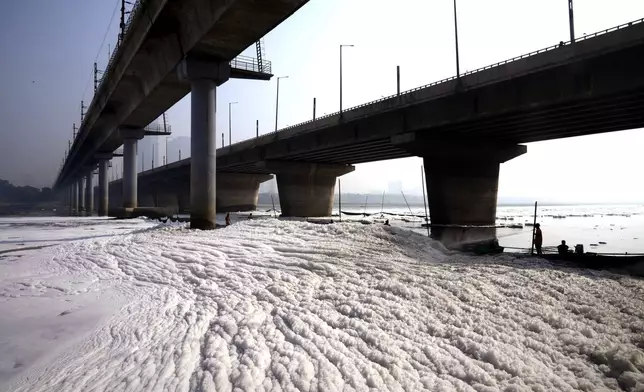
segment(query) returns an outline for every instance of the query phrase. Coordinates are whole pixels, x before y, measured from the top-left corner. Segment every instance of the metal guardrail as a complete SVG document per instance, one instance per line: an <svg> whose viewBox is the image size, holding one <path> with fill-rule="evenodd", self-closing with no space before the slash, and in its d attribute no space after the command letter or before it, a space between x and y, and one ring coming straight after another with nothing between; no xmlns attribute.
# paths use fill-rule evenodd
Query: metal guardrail
<svg viewBox="0 0 644 392"><path fill-rule="evenodd" d="M261 61L261 63L256 59L251 57L245 56L240 55L230 61L230 65L232 68L254 72L270 74L271 72L271 61Z"/></svg>
<svg viewBox="0 0 644 392"><path fill-rule="evenodd" d="M167 125L165 126L162 124L156 123L148 125L144 129L144 131L159 132L166 132L171 133L171 125Z"/></svg>
<svg viewBox="0 0 644 392"><path fill-rule="evenodd" d="M563 41L558 44L534 51L486 66L461 74L461 77L476 73L506 64L549 51L574 43L570 41L564 42ZM412 93L421 90L458 79L457 75L437 81L402 92L399 94L395 94L372 101L345 109L341 113L346 113L350 111L358 109ZM613 27L574 39L578 42L611 32L640 23L644 23L644 18ZM275 134L283 131L292 129L313 122L331 117L340 115L340 111L318 117L290 126L262 135L263 136ZM401 106L405 104L404 102L396 106Z"/></svg>
<svg viewBox="0 0 644 392"><path fill-rule="evenodd" d="M143 8L141 0L136 0L131 10L128 18L124 26L121 44L125 41L128 35L133 20L139 16L139 14ZM117 45L113 51L111 55L107 65L99 82L96 91L100 91L101 88L111 71L117 55L120 45ZM95 94L89 106L91 108L94 104L97 94Z"/></svg>

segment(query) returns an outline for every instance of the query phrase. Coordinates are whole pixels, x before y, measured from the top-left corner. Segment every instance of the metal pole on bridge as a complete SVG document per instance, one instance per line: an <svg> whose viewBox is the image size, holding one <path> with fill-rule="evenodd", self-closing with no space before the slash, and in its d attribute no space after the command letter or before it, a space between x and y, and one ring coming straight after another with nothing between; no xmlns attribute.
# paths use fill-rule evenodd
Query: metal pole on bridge
<svg viewBox="0 0 644 392"><path fill-rule="evenodd" d="M259 120L256 120L256 136L258 139L259 135Z"/></svg>
<svg viewBox="0 0 644 392"><path fill-rule="evenodd" d="M231 145L232 141L232 134L231 117L231 110L232 104L236 104L239 102L229 102L229 146ZM222 147L224 147L223 142L222 143Z"/></svg>
<svg viewBox="0 0 644 392"><path fill-rule="evenodd" d="M400 66L397 66L397 95L400 95Z"/></svg>
<svg viewBox="0 0 644 392"><path fill-rule="evenodd" d="M290 78L288 77L290 76L282 76L277 78L277 82L276 101L276 105L275 124L275 132L277 132L278 128L278 119L279 99L279 83L280 79Z"/></svg>
<svg viewBox="0 0 644 392"><path fill-rule="evenodd" d="M316 99L314 96L313 101L313 120L317 119L316 118Z"/></svg>
<svg viewBox="0 0 644 392"><path fill-rule="evenodd" d="M460 78L460 74L459 53L458 38L457 19L457 15L456 0L453 1L454 7L454 18L455 38L456 60L457 78Z"/></svg>
<svg viewBox="0 0 644 392"><path fill-rule="evenodd" d="M570 33L570 38L571 44L575 42L574 26L573 5L573 0L568 0L569 17Z"/></svg>

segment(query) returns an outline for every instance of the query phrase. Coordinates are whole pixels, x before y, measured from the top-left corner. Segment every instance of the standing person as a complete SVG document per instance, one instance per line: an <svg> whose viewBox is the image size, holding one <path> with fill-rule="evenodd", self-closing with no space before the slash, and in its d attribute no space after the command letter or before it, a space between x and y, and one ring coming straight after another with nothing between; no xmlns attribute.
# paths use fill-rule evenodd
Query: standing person
<svg viewBox="0 0 644 392"><path fill-rule="evenodd" d="M226 218L225 216L225 220L226 226L229 226L231 224L230 213L227 213Z"/></svg>
<svg viewBox="0 0 644 392"><path fill-rule="evenodd" d="M542 255L542 245L543 241L542 232L540 228L540 224L538 222L535 226L534 243L538 255Z"/></svg>

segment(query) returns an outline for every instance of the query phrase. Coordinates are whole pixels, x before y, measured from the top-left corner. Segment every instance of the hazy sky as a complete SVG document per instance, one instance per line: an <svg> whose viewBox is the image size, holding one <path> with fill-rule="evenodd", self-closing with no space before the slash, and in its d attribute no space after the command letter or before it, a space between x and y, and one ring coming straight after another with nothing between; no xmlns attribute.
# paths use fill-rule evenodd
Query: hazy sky
<svg viewBox="0 0 644 392"><path fill-rule="evenodd" d="M312 98L317 97L317 115L338 111L339 104L338 44L354 44L344 51L344 108L396 93L396 65L400 65L402 90L414 88L455 74L452 0L399 0L394 3L383 0L312 0L291 18L265 37L266 53L276 76L290 76L280 82L280 128L307 120L312 116ZM118 14L110 20L120 0L23 0L0 2L0 90L2 126L0 132L0 177L20 185L51 186L72 131L72 123L78 123L81 98L88 104L92 96L92 67L96 58L101 69L107 64L109 44L113 49L117 34ZM527 154L501 166L500 196L579 201L644 201L643 159L644 129L623 132L529 144ZM462 71L473 69L569 39L567 0L458 0L460 58ZM275 80L268 82L231 80L218 89L218 133L228 131L228 102L239 101L233 108L233 143L254 136L256 119L260 120L260 134L274 129L275 101ZM411 158L359 165L355 172L343 177L343 192L382 192L390 181L401 180L405 190L419 189L421 159ZM644 2L640 0L575 0L575 29L578 36L644 17ZM189 136L189 96L169 110L168 116L174 134ZM247 54L255 56L253 47Z"/></svg>

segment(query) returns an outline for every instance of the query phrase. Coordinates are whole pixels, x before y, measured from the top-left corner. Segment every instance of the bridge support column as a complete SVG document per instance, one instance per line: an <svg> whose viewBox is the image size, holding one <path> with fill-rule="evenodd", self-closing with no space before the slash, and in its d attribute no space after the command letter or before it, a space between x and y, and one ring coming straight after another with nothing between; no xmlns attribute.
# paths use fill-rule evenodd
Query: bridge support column
<svg viewBox="0 0 644 392"><path fill-rule="evenodd" d="M118 216L118 210L122 208L123 203L122 199L123 193L121 180L117 180L112 182L108 184L108 216Z"/></svg>
<svg viewBox="0 0 644 392"><path fill-rule="evenodd" d="M350 165L309 163L282 161L269 161L263 164L268 170L276 174L282 216L289 217L318 217L331 216L333 204L336 181L338 177L353 171L355 167Z"/></svg>
<svg viewBox="0 0 644 392"><path fill-rule="evenodd" d="M98 157L99 161L98 200L97 202L98 206L98 215L103 217L108 215L109 201L108 176L108 171L109 161L111 158L111 154L107 155Z"/></svg>
<svg viewBox="0 0 644 392"><path fill-rule="evenodd" d="M273 178L273 176L264 174L224 173L218 173L216 182L217 188L217 195L216 199L217 211L218 213L245 211L256 211L257 205L260 184Z"/></svg>
<svg viewBox="0 0 644 392"><path fill-rule="evenodd" d="M414 154L423 157L431 225L432 237L449 247L457 247L463 244L493 240L497 237L495 228L499 169L500 164L523 154L527 151L526 146L520 145L487 144L483 143L424 140L422 136L408 134L392 138L392 142Z"/></svg>
<svg viewBox="0 0 644 392"><path fill-rule="evenodd" d="M70 213L73 215L77 213L78 209L78 195L77 188L78 184L75 182L70 186L71 198L71 207Z"/></svg>
<svg viewBox="0 0 644 392"><path fill-rule="evenodd" d="M190 183L190 228L209 230L216 228L216 142L217 138L216 127L216 87L227 81L230 77L230 65L224 62L208 61L188 57L178 66L178 74L181 79L189 80L191 84L191 160Z"/></svg>
<svg viewBox="0 0 644 392"><path fill-rule="evenodd" d="M81 215L85 210L84 182L84 178L80 178L77 182L77 199L78 197L77 212Z"/></svg>
<svg viewBox="0 0 644 392"><path fill-rule="evenodd" d="M184 214L190 211L191 196L190 195L190 178L184 178L182 179L177 179L173 186L175 187L175 191L177 200L177 204L178 212Z"/></svg>
<svg viewBox="0 0 644 392"><path fill-rule="evenodd" d="M176 212L178 208L178 203L175 186L172 182L172 180L168 180L164 181L156 182L150 185L151 189L154 206L157 207L165 208L174 212ZM188 203L189 201L189 195L188 197ZM189 183L186 185L189 186Z"/></svg>
<svg viewBox="0 0 644 392"><path fill-rule="evenodd" d="M144 135L144 129L139 129L121 128L119 130L124 141L123 154L123 176L122 180L123 194L123 208L128 209L133 209L138 206L137 199L137 165L136 161L137 145L138 140L142 139Z"/></svg>
<svg viewBox="0 0 644 392"><path fill-rule="evenodd" d="M94 208L94 197L93 174L93 170L90 170L86 176L85 183L85 202L86 213L89 217L93 214Z"/></svg>

